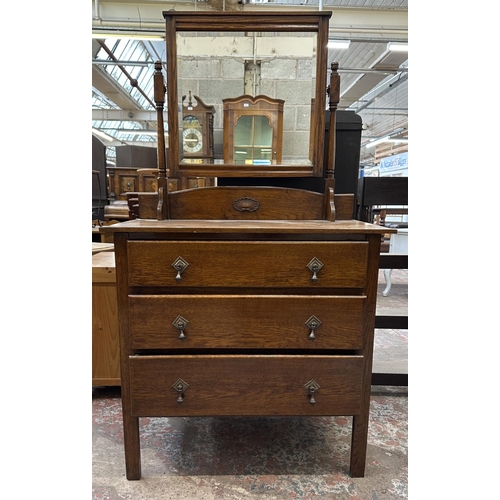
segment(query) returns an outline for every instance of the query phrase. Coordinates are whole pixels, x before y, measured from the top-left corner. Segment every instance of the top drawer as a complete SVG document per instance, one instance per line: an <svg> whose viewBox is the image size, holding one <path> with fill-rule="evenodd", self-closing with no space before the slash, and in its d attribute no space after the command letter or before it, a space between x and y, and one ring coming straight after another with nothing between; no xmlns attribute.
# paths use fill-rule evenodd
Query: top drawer
<svg viewBox="0 0 500 500"><path fill-rule="evenodd" d="M128 241L129 286L219 287L257 287L261 288L294 287L310 288L319 287L352 288L364 288L366 279L368 242L252 242L230 241Z"/></svg>

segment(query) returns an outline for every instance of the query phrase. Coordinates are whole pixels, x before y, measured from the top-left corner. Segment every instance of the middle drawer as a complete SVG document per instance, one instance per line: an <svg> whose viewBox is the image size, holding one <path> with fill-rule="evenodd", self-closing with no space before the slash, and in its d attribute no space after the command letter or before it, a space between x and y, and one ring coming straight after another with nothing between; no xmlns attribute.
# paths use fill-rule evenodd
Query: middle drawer
<svg viewBox="0 0 500 500"><path fill-rule="evenodd" d="M129 299L131 348L135 349L232 348L321 349L361 349L363 342L363 321L366 303L366 296L334 296L256 295L240 296L234 295L130 295Z"/></svg>

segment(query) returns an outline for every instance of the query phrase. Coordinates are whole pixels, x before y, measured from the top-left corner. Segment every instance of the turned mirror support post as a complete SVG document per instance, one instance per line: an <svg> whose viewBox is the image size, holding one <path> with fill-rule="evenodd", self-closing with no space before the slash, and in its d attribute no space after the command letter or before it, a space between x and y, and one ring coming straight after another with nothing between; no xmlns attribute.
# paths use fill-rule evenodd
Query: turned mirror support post
<svg viewBox="0 0 500 500"><path fill-rule="evenodd" d="M167 191L168 182L166 164L166 151L163 115L166 89L162 72L162 65L161 61L155 61L154 86L154 97L157 113L158 163L158 193L159 195L157 211L157 216L158 220L168 219L168 203L166 202L168 190Z"/></svg>
<svg viewBox="0 0 500 500"><path fill-rule="evenodd" d="M340 76L338 73L338 62L332 62L331 67L330 84L327 89L327 93L329 98L329 120L328 143L327 151L325 159L325 213L327 220L335 221L335 206L333 201L333 197L335 185L334 173L335 169L336 128L336 112L340 97Z"/></svg>

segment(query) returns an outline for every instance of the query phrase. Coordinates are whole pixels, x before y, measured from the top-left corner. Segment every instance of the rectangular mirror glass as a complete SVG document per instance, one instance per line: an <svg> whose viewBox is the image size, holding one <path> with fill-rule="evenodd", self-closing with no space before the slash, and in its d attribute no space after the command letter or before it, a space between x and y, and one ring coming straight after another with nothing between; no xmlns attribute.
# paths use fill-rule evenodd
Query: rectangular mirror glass
<svg viewBox="0 0 500 500"><path fill-rule="evenodd" d="M193 95L199 96L205 104L214 107L213 124L213 163L286 165L301 164L312 165L310 150L311 107L315 94L316 53L317 33L259 33L255 32L235 33L191 32L177 34L178 57L177 62L178 77L180 162L191 162L197 150L202 158L207 156L203 142L209 135L201 133L203 127L209 126L208 121L195 130L186 119L188 111L186 99L182 103L182 96ZM249 102L243 102L232 109L232 118L225 121L223 100L240 97L245 95L252 97L263 96L283 101L282 110L275 110L282 116L274 118L272 109L262 113ZM231 131L224 132L224 127L231 127ZM278 148L282 153L277 156Z"/></svg>

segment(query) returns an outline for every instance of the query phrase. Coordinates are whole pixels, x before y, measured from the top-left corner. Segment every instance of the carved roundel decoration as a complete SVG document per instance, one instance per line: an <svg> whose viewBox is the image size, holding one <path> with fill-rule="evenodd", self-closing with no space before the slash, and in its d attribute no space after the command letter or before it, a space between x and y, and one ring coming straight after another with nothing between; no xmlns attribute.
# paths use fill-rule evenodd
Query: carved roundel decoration
<svg viewBox="0 0 500 500"><path fill-rule="evenodd" d="M244 197L237 199L233 202L233 206L236 210L241 212L245 211L252 212L256 211L259 208L260 204L257 200L249 197Z"/></svg>

